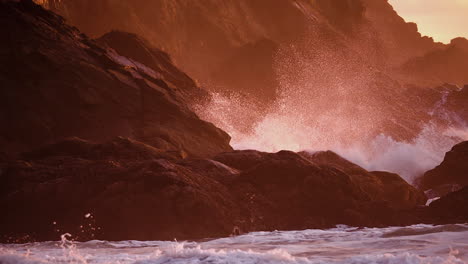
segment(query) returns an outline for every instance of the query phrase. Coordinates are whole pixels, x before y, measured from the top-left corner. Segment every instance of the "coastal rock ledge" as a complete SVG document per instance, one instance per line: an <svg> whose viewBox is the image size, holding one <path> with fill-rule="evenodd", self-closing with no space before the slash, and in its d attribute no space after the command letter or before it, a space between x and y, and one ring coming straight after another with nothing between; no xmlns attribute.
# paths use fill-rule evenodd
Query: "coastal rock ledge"
<svg viewBox="0 0 468 264"><path fill-rule="evenodd" d="M286 151L275 153L266 153L255 151L238 151L222 153L210 159L186 158L179 152L162 150L131 139L120 137L105 143L97 143L77 138L69 138L20 155L16 158L5 157L1 162L0 211L7 212L0 220L0 236L2 241L13 242L56 240L62 234L68 232L77 240L101 239L106 240L155 240L194 239L227 236L234 232L244 232L264 230L293 230L313 228L328 228L340 224L369 227L374 226L406 225L423 222L441 223L466 221L466 188L458 194L451 194L427 207L423 207L426 201L424 193L407 183L398 175L385 172L369 172L331 152L297 153ZM449 203L452 207L439 205ZM447 214L447 210L458 211Z"/></svg>

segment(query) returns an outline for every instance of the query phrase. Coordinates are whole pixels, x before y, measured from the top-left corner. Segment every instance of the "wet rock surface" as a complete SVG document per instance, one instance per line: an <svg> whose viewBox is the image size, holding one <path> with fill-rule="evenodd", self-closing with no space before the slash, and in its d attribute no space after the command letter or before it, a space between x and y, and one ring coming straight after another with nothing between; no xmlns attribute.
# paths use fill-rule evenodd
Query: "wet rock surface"
<svg viewBox="0 0 468 264"><path fill-rule="evenodd" d="M188 98L200 96L199 89L191 79L175 68L165 54L151 49L151 62L160 63L160 67L153 65L148 66L123 56L80 33L77 29L66 25L63 18L48 11L30 1L18 1L1 2L1 33L7 41L1 41L2 62L0 66L0 80L2 88L0 92L0 120L2 127L0 134L0 141L3 151L12 152L22 152L59 139L73 136L96 141L108 140L120 136L131 137L156 147L168 150L181 150L192 156L207 156L232 149L229 145L230 137L212 124L199 119L189 106Z"/></svg>
<svg viewBox="0 0 468 264"><path fill-rule="evenodd" d="M61 233L68 232L81 240L98 239L117 240L136 239L140 240L186 238L201 238L207 236L221 236L229 233L234 225L234 217L239 215L236 204L225 186L204 173L183 165L178 164L181 158L175 154L156 149L148 145L125 138L119 138L103 144L98 144L73 138L24 155L26 158L2 166L2 182L0 206L7 213L1 220L3 239L24 234L36 239L45 240L56 240ZM86 218L86 214L91 214L92 218Z"/></svg>
<svg viewBox="0 0 468 264"><path fill-rule="evenodd" d="M193 80L175 67L167 54L153 47L140 37L122 32L112 32L95 41L66 25L63 19L28 0L15 1L0 1L0 32L8 41L0 42L1 62L0 67L0 121L3 125L0 131L0 211L5 213L0 219L0 240L7 242L25 242L39 240L56 240L62 234L68 232L77 240L103 239L108 240L151 240L198 239L259 230L290 230L332 227L339 224L367 227L427 223L466 222L466 188L446 196L426 207L426 196L399 176L388 172L370 172L330 151L313 153L284 151L269 153L252 150L232 151L229 135L211 124L200 119L191 109L193 102L206 96ZM439 167L429 173L423 187L456 182L463 184L466 161L465 142L453 148ZM361 20L360 1L350 1L343 9L354 13L337 24ZM302 20L292 16L298 12L286 4L291 24ZM275 2L275 11L280 12L286 2ZM271 14L256 14L266 21L272 20ZM283 27L279 27L270 34L282 35ZM239 53L256 52L245 46ZM457 98L462 98L464 90L455 90ZM435 97L426 100L428 105L436 101ZM453 104L460 108L461 99ZM440 93L432 90L428 94Z"/></svg>
<svg viewBox="0 0 468 264"><path fill-rule="evenodd" d="M0 209L8 213L1 221L2 240L18 239L27 234L31 240L54 240L62 232L69 232L77 239L128 240L189 239L228 236L236 226L243 232L261 230L320 228L343 224L362 226L377 226L406 223L407 219L397 218L397 211L410 209L425 203L425 196L396 175L385 173L370 173L362 169L357 173L350 173L357 166L351 163L346 168L315 163L296 153L283 151L278 153L257 153L261 157L251 166L233 168L227 165L253 153L240 151L222 154L227 164L212 160L183 158L179 153L169 152L126 138L118 138L105 143L95 143L77 138L71 138L22 154L20 158L2 163L2 186L0 196ZM85 217L88 213L92 215L90 219Z"/></svg>
<svg viewBox="0 0 468 264"><path fill-rule="evenodd" d="M441 196L464 187L468 185L468 142L463 142L453 147L450 151L446 153L444 160L440 165L424 174L419 180L420 188L425 191L431 191L433 196Z"/></svg>

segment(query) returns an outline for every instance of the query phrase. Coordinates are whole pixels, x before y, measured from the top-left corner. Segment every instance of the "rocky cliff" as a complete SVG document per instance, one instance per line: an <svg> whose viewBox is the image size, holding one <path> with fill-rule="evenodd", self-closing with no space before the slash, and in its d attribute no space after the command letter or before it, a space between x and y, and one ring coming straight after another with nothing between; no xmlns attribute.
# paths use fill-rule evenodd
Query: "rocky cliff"
<svg viewBox="0 0 468 264"><path fill-rule="evenodd" d="M332 153L301 154L292 152L266 153L251 151L228 152L217 155L214 159L184 159L179 153L160 150L140 142L125 138L119 138L103 143L96 143L76 138L69 138L23 154L19 158L0 161L2 186L0 190L0 209L7 213L0 219L0 237L1 241L18 242L41 240L55 240L65 232L70 232L78 240L100 239L111 240L149 240L196 239L227 236L236 230L243 232L265 230L291 230L313 228L326 228L341 224L360 226L378 226L408 224L413 220L408 217L399 217L400 213L424 204L426 200L424 194L408 184L397 175L380 172L368 172Z"/></svg>
<svg viewBox="0 0 468 264"><path fill-rule="evenodd" d="M90 39L75 28L66 25L63 18L48 11L30 1L2 1L0 32L5 40L0 43L1 56L0 75L1 90L0 119L2 126L0 133L0 141L3 151L13 152L27 150L64 137L75 136L99 141L121 136L134 138L158 148L184 152L192 156L207 156L231 149L228 135L210 123L200 120L190 107L189 101L206 95L191 79L172 64L167 54L152 48L145 49L136 47L143 54L128 54L125 49L126 41L133 45L139 41L137 37L130 35L109 34L98 41ZM106 43L117 37L122 47L109 48L101 43ZM129 57L124 57L119 52Z"/></svg>
<svg viewBox="0 0 468 264"><path fill-rule="evenodd" d="M6 212L0 220L0 241L21 242L57 239L60 234L70 231L77 240L99 239L120 240L198 239L260 230L326 228L341 224L360 226L406 225L423 222L430 223L466 222L466 188L442 198L429 207L423 207L427 199L424 193L409 184L397 174L368 171L332 152L299 152L283 151L272 153L251 150L233 151L229 144L230 136L213 125L200 119L192 110L199 101L209 100L209 96L195 81L176 67L168 55L143 38L132 33L113 31L94 41L66 23L63 18L28 0L0 1L0 34L6 38L0 44L1 59L0 68L0 121L3 125L0 131L0 211ZM240 75L251 74L241 66L244 59L257 55L252 67L262 68L275 52L282 52L277 44L293 41L305 28L289 27L306 19L320 21L320 38L333 40L332 54L304 53L317 59L329 58L352 59L353 63L342 67L337 63L332 73L321 72L323 84L330 84L335 73L359 64L358 69L368 68L360 53L342 45L360 31L360 25L368 23L369 4L364 1L328 2L273 1L270 12L263 11L265 1L245 2L207 2L193 10L192 2L173 1L147 2L93 2L84 12L97 12L102 7L111 9L112 16L99 18L105 21L115 16L114 7L130 7L135 3L150 18L155 18L150 6L157 4L173 12L167 19L190 19L188 25L204 28L203 32L187 31L218 38L211 27L230 24L216 20L197 20L199 12L237 10L228 15L253 16L264 24L248 23L253 32L222 29L221 36L231 32L236 45L225 66L234 65ZM450 84L427 90L420 88L395 90L387 89L393 81L386 72L371 70L368 74L377 77L368 82L379 89L373 97L364 97L368 89L360 90L354 70L344 74L355 89L353 96L343 96L338 88L332 91L332 101L347 101L348 123L355 127L361 124L353 116L370 110L359 105L369 99L372 109L382 111L382 117L394 122L393 117L405 120L388 129L379 122L371 124L379 130L394 131L403 138L408 131L418 130L418 118L431 116L426 110L437 104L445 94L442 103L463 113L466 90ZM441 165L429 174L436 184L461 179L465 163L464 143L457 146ZM314 107L323 111L331 103L320 94ZM68 1L50 1L43 3L60 11ZM202 41L192 47L194 54L201 56L207 42ZM414 98L418 98L419 108L404 108L415 103ZM87 1L69 1L83 8ZM263 40L251 37L264 31ZM277 16L286 14L286 20L276 20ZM387 99L399 103L382 105ZM397 24L409 26L398 19ZM292 80L299 76L291 72Z"/></svg>
<svg viewBox="0 0 468 264"><path fill-rule="evenodd" d="M143 0L123 1L62 0L58 1L41 1L50 9L66 17L67 21L93 37L99 37L115 29L131 32L144 37L152 44L173 55L175 63L199 81L207 90L227 94L241 94L241 101L246 101L249 108L235 111L231 120L218 121L215 116L203 115L233 134L226 123L230 123L245 112L255 112L256 117L245 119L239 127L245 131L249 130L274 108L285 106L292 109L298 105L305 114L315 119L303 121L310 128L323 112L341 116L355 124L356 129L348 129L342 134L353 135L352 140L364 139L368 141L382 133L397 139L410 141L416 138L432 116L428 115L434 106L416 107L413 102L432 96L433 89L446 83L464 84L467 80L464 68L465 55L460 47L463 40L455 40L450 46L434 42L431 38L421 36L415 23L406 23L386 0L362 0L308 1L304 0L204 1ZM346 136L339 134L333 136L342 140Z"/></svg>
<svg viewBox="0 0 468 264"><path fill-rule="evenodd" d="M446 153L445 157L443 162L435 168L425 173L419 180L419 184L421 189L428 192L428 194L434 197L439 197L467 186L468 184L468 142L462 142L453 147L450 151Z"/></svg>

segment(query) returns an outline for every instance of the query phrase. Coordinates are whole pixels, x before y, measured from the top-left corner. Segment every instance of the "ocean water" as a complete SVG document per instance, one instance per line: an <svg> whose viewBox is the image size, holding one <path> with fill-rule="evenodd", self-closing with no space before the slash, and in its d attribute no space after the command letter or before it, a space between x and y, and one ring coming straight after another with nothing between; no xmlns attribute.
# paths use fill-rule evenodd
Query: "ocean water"
<svg viewBox="0 0 468 264"><path fill-rule="evenodd" d="M234 237L199 241L121 241L117 242L103 241L92 241L81 243L70 241L63 235L61 241L24 244L0 244L0 264L35 263L99 263L180 264L215 263L252 264L296 263L305 264L313 263L374 264L415 264L468 263L468 224L442 226L420 225L405 227L375 228L357 228L342 226L327 230L256 232Z"/></svg>

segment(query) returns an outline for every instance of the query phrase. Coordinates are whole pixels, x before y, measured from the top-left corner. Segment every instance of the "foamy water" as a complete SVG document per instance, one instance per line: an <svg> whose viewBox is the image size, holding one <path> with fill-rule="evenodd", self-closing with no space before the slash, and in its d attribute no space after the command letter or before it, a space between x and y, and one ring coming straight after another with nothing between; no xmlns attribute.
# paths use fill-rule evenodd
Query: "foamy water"
<svg viewBox="0 0 468 264"><path fill-rule="evenodd" d="M214 93L212 102L198 111L203 118L212 122L230 134L232 138L231 145L236 149L252 149L268 152L275 152L283 150L298 151L320 151L331 150L351 161L370 171L388 171L398 174L411 183L425 172L439 165L443 160L445 155L454 145L468 139L468 124L454 113L447 112L441 107L435 108L433 114L446 120L446 124L442 126L432 122L427 123L416 137L409 141L399 141L385 134L370 136L365 134L372 130L372 119L366 127L361 124L353 125L353 118L336 112L316 114L311 110L302 106L298 103L278 103L274 109L261 113L253 106L255 104L235 96L228 97ZM314 102L303 101L304 105Z"/></svg>
<svg viewBox="0 0 468 264"><path fill-rule="evenodd" d="M357 228L343 227L327 230L312 230L280 232L258 232L246 234L241 236L195 242L131 241L110 242L106 241L93 241L82 243L74 243L69 241L36 243L19 245L0 245L0 264L35 263L133 263L146 264L225 263L259 264L264 263L296 263L307 264L311 263L376 264L455 264L468 263L468 224L439 226L417 225L408 227L376 228Z"/></svg>
<svg viewBox="0 0 468 264"><path fill-rule="evenodd" d="M197 109L199 115L227 132L232 138L231 145L237 149L252 149L269 152L276 152L281 150L302 151L317 151L332 150L368 170L379 170L397 173L410 182L441 163L445 155L455 144L468 139L468 121L447 110L449 90L440 90L440 99L432 105L421 106L418 97L413 97L414 102L406 101L405 81L401 81L391 73L380 67L368 49L363 50L362 43L357 43L347 40L346 45L350 44L349 50L339 45L330 45L330 40L318 30L311 28L309 32L293 46L281 46L275 57L273 65L278 83L278 95L275 102L258 102L259 98L245 97L230 93L230 96L214 93L212 102ZM412 80L418 84L421 80Z"/></svg>

